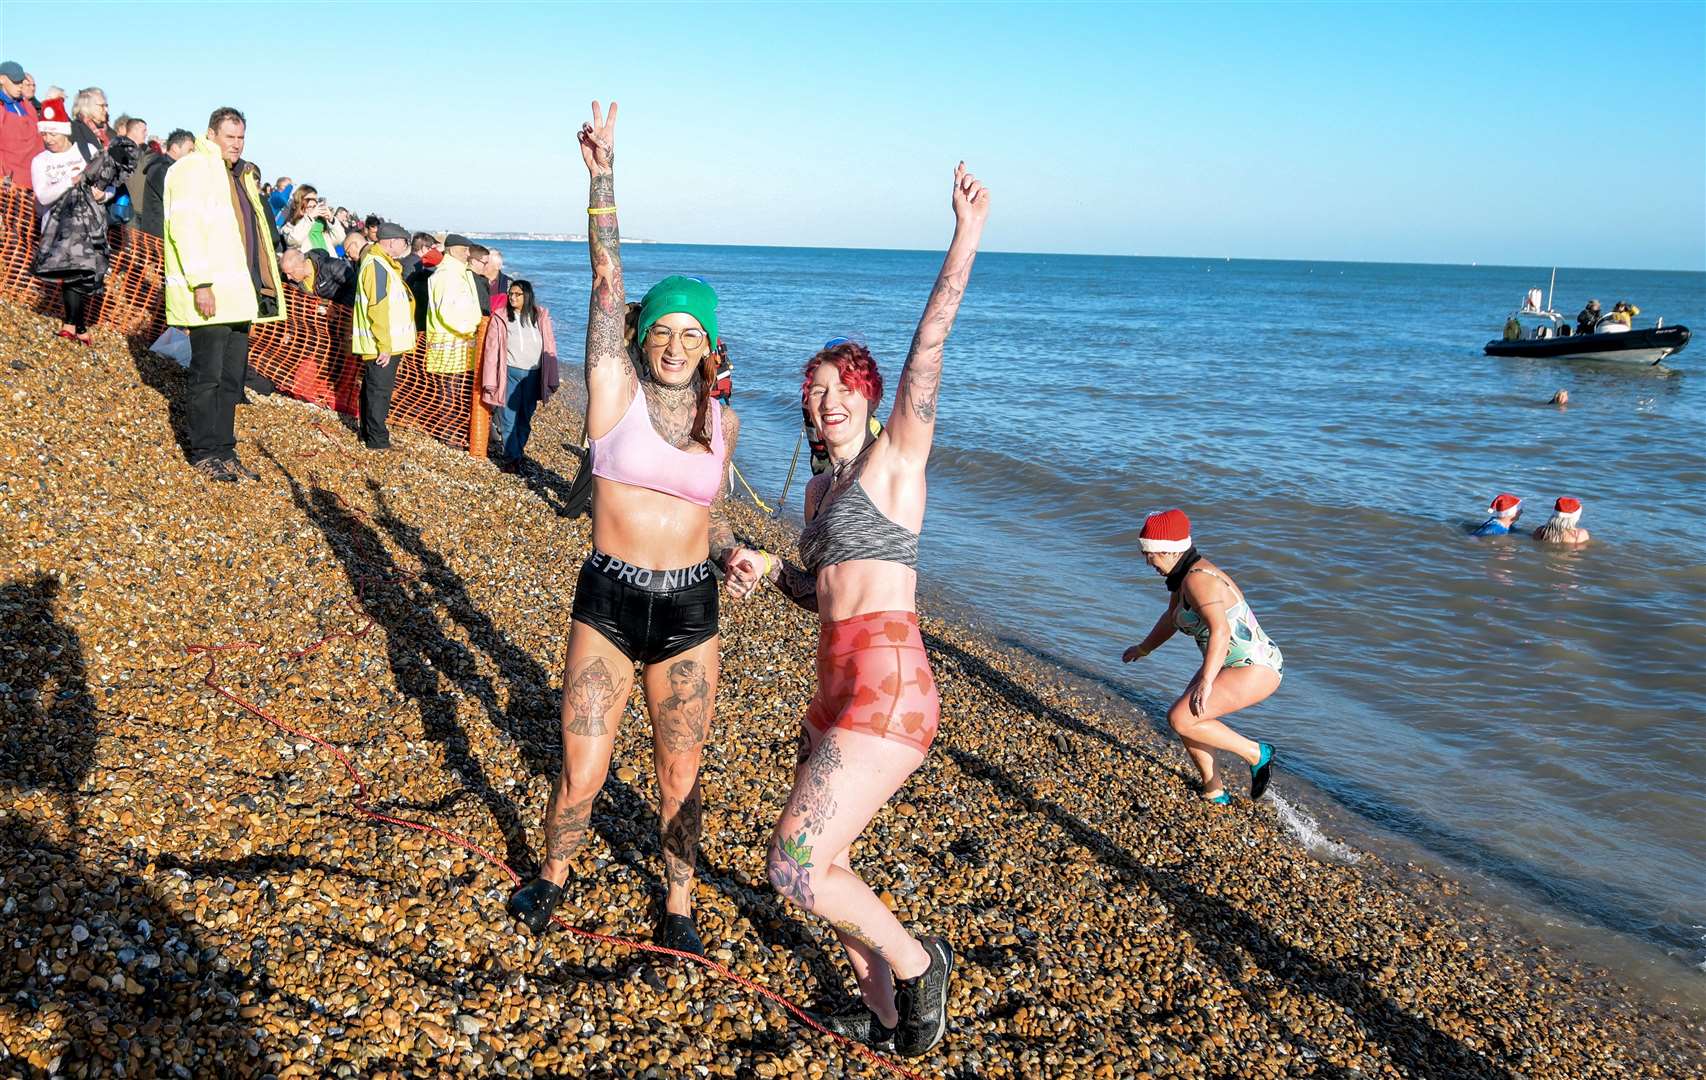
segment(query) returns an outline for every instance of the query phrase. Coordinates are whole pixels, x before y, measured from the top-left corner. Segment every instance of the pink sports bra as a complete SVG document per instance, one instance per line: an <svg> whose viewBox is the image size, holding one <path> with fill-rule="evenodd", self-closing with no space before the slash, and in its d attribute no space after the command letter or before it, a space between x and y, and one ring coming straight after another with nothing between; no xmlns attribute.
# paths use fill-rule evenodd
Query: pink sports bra
<svg viewBox="0 0 1706 1080"><path fill-rule="evenodd" d="M636 385L630 405L620 420L604 436L591 440L593 476L670 495L709 508L719 490L725 449L721 419L721 402L713 399L710 407L711 453L690 453L670 445L653 428L643 400L643 391Z"/></svg>

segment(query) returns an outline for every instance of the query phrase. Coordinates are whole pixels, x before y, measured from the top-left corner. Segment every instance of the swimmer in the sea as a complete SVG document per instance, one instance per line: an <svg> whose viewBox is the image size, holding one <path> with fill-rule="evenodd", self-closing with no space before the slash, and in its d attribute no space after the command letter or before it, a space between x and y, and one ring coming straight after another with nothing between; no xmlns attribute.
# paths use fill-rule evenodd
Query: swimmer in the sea
<svg viewBox="0 0 1706 1080"><path fill-rule="evenodd" d="M1501 491L1492 501L1488 509L1489 517L1479 526L1471 530L1470 535L1479 537L1507 535L1511 532L1521 512L1521 499L1513 494Z"/></svg>
<svg viewBox="0 0 1706 1080"><path fill-rule="evenodd" d="M1556 499L1553 514L1545 524L1533 531L1533 538L1538 542L1576 546L1586 544L1590 538L1589 531L1578 526L1582 511L1582 504L1575 498L1566 496Z"/></svg>

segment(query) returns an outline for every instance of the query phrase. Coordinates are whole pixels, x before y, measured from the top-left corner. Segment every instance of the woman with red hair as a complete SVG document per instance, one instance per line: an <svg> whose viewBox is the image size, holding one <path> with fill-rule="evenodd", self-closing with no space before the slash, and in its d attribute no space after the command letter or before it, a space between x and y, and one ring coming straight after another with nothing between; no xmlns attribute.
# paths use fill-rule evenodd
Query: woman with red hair
<svg viewBox="0 0 1706 1080"><path fill-rule="evenodd" d="M1125 651L1123 661L1129 663L1148 655L1179 631L1194 638L1203 656L1202 666L1168 713L1169 724L1180 737L1202 777L1202 797L1211 804L1226 805L1231 799L1218 772L1213 750L1236 753L1250 767L1252 800L1261 798L1270 783L1275 748L1246 738L1223 722L1225 716L1261 703L1279 687L1283 671L1283 654L1261 628L1241 591L1228 575L1200 554L1191 539L1189 518L1179 509L1148 515L1138 540L1146 563L1165 578L1170 595L1169 606L1143 641Z"/></svg>
<svg viewBox="0 0 1706 1080"><path fill-rule="evenodd" d="M862 1001L824 1021L839 1034L912 1057L933 1050L945 1033L953 952L940 937L915 938L850 867L849 849L873 817L921 764L938 726L939 698L916 618L917 544L925 509L925 472L934 434L943 349L966 286L989 209L990 195L961 162L955 171L952 195L955 233L911 345L887 427L874 436L867 422L883 395L883 379L868 349L852 341L833 341L807 363L802 391L805 406L828 451L831 468L808 483L799 549L803 570L763 552L741 551L729 557L731 596L747 596L762 577L800 606L819 613L818 689L804 719L794 787L769 844L768 875L780 894L831 922L860 984Z"/></svg>

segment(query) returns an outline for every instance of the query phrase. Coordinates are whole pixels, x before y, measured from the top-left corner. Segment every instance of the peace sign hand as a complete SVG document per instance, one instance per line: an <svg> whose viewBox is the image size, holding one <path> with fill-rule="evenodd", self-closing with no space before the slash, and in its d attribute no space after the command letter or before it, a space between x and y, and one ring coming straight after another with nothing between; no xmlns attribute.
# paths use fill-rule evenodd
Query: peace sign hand
<svg viewBox="0 0 1706 1080"><path fill-rule="evenodd" d="M618 108L617 103L612 101L607 115L603 114L599 102L595 100L592 104L592 121L581 126L578 135L583 160L592 176L612 174L614 158L614 133Z"/></svg>
<svg viewBox="0 0 1706 1080"><path fill-rule="evenodd" d="M990 192L966 168L963 161L956 166L952 201L956 222L981 227L987 218L990 202Z"/></svg>

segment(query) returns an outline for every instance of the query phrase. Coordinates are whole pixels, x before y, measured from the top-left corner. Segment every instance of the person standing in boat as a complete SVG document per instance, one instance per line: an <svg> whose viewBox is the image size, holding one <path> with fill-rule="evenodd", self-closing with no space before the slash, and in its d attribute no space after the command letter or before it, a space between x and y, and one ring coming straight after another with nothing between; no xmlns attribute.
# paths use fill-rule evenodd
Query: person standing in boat
<svg viewBox="0 0 1706 1080"><path fill-rule="evenodd" d="M713 399L718 341L717 296L706 283L682 276L665 277L641 301L634 342L624 341L627 315L613 179L615 102L606 116L594 101L591 121L578 134L589 176L588 241L592 275L585 358L594 491L593 550L578 573L565 666L561 722L563 762L544 817L547 856L536 878L510 896L508 913L535 934L543 932L563 898L575 855L591 826L593 805L606 780L620 721L626 710L638 662L652 722L662 851L667 880L656 933L658 943L682 953L704 955L691 907L702 820L701 757L711 724L719 671L718 585L711 566L737 547L722 510L727 469L739 432L735 414Z"/></svg>
<svg viewBox="0 0 1706 1080"><path fill-rule="evenodd" d="M1479 526L1471 530L1470 535L1476 537L1497 536L1509 534L1521 512L1521 499L1513 494L1501 491L1491 502L1488 509L1489 517Z"/></svg>
<svg viewBox="0 0 1706 1080"><path fill-rule="evenodd" d="M1596 299L1590 299L1587 304L1577 317L1577 334L1590 334L1595 332L1595 328L1601 316L1601 303Z"/></svg>
<svg viewBox="0 0 1706 1080"><path fill-rule="evenodd" d="M1544 525L1536 529L1532 535L1535 540L1544 543L1577 546L1585 544L1590 540L1590 533L1578 525L1582 511L1582 505L1579 500L1568 496L1556 499L1553 515Z"/></svg>
<svg viewBox="0 0 1706 1080"><path fill-rule="evenodd" d="M935 436L944 349L970 276L990 205L990 195L961 161L954 172L951 202L955 220L953 238L911 343L887 426L874 436L867 422L882 398L883 381L870 351L853 340L832 341L806 364L801 392L812 421L826 444L831 467L806 486L799 567L761 551L743 550L730 558L729 593L741 599L764 580L820 619L816 693L803 718L793 789L771 837L767 860L768 878L781 896L831 922L861 989L861 1001L820 1021L837 1034L913 1058L930 1052L944 1037L954 953L942 936L914 937L850 866L850 849L878 812L922 764L939 728L940 697L921 633L916 606L918 541L926 510L926 467Z"/></svg>
<svg viewBox="0 0 1706 1080"><path fill-rule="evenodd" d="M1626 301L1618 301L1611 314L1607 317L1606 321L1613 324L1619 324L1626 329L1632 328L1633 318L1640 314L1640 308Z"/></svg>
<svg viewBox="0 0 1706 1080"><path fill-rule="evenodd" d="M1182 740L1202 779L1202 799L1217 805L1228 805L1231 798L1218 771L1214 750L1232 751L1250 767L1252 801L1261 798L1269 785L1276 751L1272 745L1247 739L1223 722L1222 718L1265 701L1279 687L1283 673L1283 654L1261 628L1241 591L1227 574L1201 555L1191 540L1189 518L1178 508L1148 515L1138 539L1145 561L1165 579L1170 595L1168 606L1144 640L1124 651L1123 662L1130 663L1149 655L1180 630L1194 638L1203 656L1203 665L1168 712L1169 724Z"/></svg>

